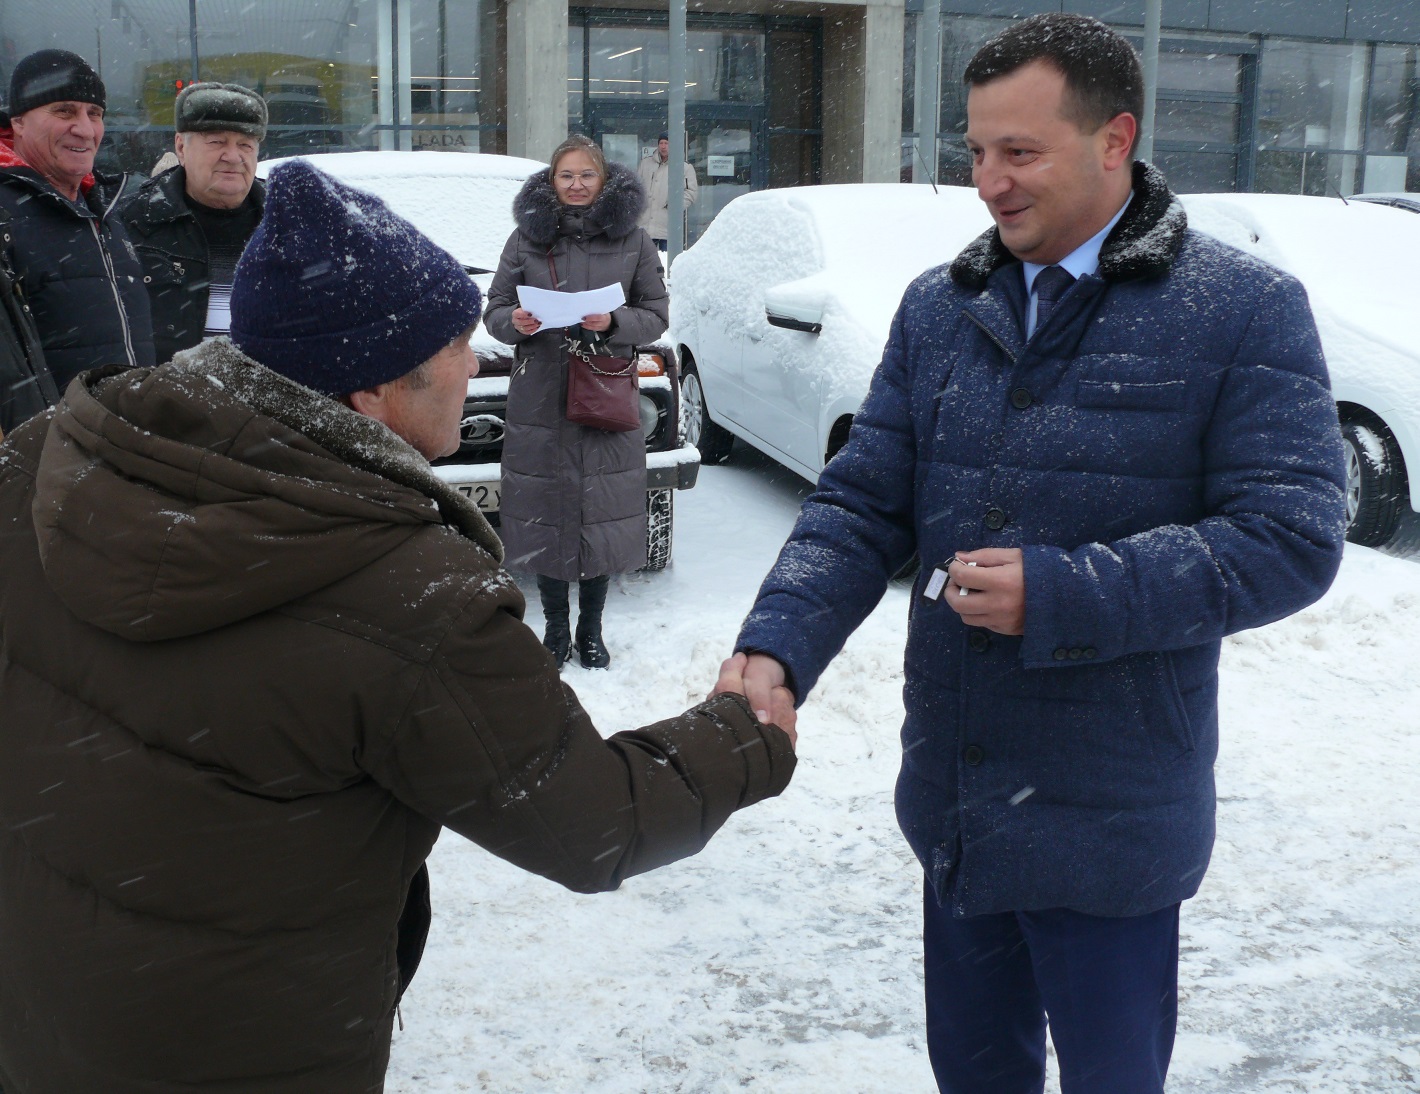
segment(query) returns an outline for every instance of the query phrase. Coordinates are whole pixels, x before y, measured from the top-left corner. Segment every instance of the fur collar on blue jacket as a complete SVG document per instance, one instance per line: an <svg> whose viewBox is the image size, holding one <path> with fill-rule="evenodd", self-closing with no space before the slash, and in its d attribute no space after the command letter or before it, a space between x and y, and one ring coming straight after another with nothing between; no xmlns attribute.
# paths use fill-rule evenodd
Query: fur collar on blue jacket
<svg viewBox="0 0 1420 1094"><path fill-rule="evenodd" d="M585 214L589 234L599 229L612 239L621 239L635 231L646 202L644 188L635 173L619 163L607 161L608 176L604 187ZM529 177L513 203L513 214L518 227L526 237L541 246L550 246L558 236L560 215L565 207L558 201L548 168Z"/></svg>
<svg viewBox="0 0 1420 1094"><path fill-rule="evenodd" d="M1137 160L1133 166L1133 202L1105 240L1100 256L1099 276L1109 283L1159 277L1168 272L1181 248L1187 228L1187 218L1182 206L1169 190L1163 174L1151 165ZM958 284L977 293L983 290L991 273L1008 263L1018 261L1001 243L998 230L994 227L968 245L950 265L951 275Z"/></svg>

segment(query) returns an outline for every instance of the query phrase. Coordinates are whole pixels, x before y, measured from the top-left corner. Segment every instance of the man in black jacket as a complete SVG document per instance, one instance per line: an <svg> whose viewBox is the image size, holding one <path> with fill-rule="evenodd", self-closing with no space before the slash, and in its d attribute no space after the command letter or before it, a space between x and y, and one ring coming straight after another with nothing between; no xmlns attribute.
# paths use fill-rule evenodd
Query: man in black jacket
<svg viewBox="0 0 1420 1094"><path fill-rule="evenodd" d="M106 94L102 80L80 56L52 48L32 54L17 63L11 76L8 124L0 117L0 221L5 221L0 259L19 294L7 297L7 317L11 301L32 319L56 390L61 392L78 372L103 365L151 366L154 362L149 308L137 256L114 210L125 178L96 173L93 162L103 137ZM6 344L17 344L21 336L6 334Z"/></svg>
<svg viewBox="0 0 1420 1094"><path fill-rule="evenodd" d="M138 250L152 307L157 358L161 362L209 336L228 332L232 277L238 259L262 217L265 186L254 177L260 142L266 137L267 105L257 93L236 84L194 83L181 92L175 104L175 151L180 164L154 177L122 202L119 211Z"/></svg>

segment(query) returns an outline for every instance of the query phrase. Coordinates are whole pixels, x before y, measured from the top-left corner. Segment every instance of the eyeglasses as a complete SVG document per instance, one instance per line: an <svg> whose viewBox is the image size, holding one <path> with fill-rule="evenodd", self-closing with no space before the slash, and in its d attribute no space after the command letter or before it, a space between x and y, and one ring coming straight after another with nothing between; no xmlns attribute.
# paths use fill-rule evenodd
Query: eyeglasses
<svg viewBox="0 0 1420 1094"><path fill-rule="evenodd" d="M601 177L597 172L589 170L580 173L560 172L553 177L560 186L570 186L575 181L579 181L585 186L589 186Z"/></svg>

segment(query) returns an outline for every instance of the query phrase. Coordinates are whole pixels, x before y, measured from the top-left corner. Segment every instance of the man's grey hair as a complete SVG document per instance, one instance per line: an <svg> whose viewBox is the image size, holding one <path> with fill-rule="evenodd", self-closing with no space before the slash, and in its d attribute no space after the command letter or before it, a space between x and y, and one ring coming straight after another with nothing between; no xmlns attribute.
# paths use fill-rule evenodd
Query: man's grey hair
<svg viewBox="0 0 1420 1094"><path fill-rule="evenodd" d="M425 361L409 372L398 378L398 382L412 390L421 390L430 386L432 379L430 361Z"/></svg>
<svg viewBox="0 0 1420 1094"><path fill-rule="evenodd" d="M423 390L430 386L433 380L431 365L432 358L425 361L409 372L398 378L398 382L411 390ZM450 346L470 338L476 329L476 323L450 341Z"/></svg>

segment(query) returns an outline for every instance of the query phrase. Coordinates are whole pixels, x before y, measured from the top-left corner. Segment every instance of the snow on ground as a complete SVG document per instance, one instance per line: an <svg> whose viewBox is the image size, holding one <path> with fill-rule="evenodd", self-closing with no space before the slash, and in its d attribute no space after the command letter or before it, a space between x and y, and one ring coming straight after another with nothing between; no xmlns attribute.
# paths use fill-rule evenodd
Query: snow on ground
<svg viewBox="0 0 1420 1094"><path fill-rule="evenodd" d="M735 815L701 856L628 881L617 893L583 897L516 870L453 836L444 836L432 857L434 923L423 965L402 1006L405 1029L394 1036L389 1092L773 1092L779 1094L927 1093L934 1089L920 1033L919 871L896 829L891 798L896 769L906 588L895 587L829 670L800 714L800 769L783 797ZM1420 1089L1420 823L1413 809L1420 778L1420 698L1413 683L1420 646L1420 564L1351 547L1333 592L1304 614L1227 642L1223 664L1218 846L1201 894L1183 910L1181 1026L1169 1091L1399 1094ZM801 480L739 447L728 466L703 469L697 489L677 495L676 559L667 573L619 578L608 605L609 672L565 671L604 734L671 715L704 695L807 490ZM1398 553L1420 559L1420 521L1409 522ZM533 590L528 622L542 627Z"/></svg>

